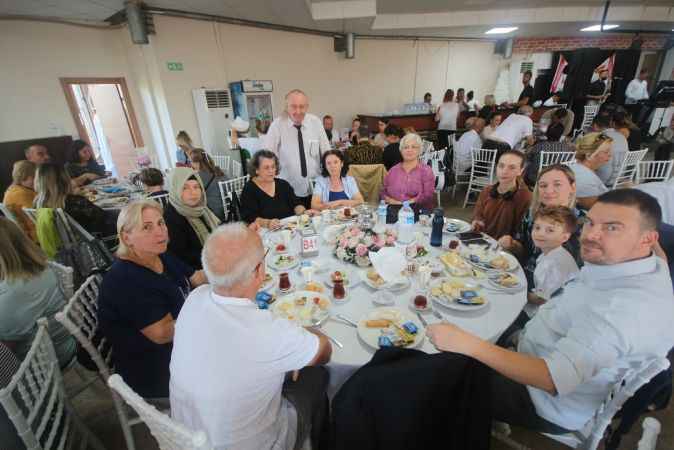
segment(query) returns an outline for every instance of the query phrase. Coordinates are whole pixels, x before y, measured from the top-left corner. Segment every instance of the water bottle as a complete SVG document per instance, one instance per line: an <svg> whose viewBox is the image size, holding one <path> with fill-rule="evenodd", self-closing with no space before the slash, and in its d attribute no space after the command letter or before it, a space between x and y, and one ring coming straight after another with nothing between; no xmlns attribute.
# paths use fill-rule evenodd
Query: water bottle
<svg viewBox="0 0 674 450"><path fill-rule="evenodd" d="M443 234L444 222L443 210L439 208L434 210L434 216L432 220L432 229L430 239L430 245L436 247L442 247L442 238Z"/></svg>
<svg viewBox="0 0 674 450"><path fill-rule="evenodd" d="M381 200L377 210L377 223L382 226L385 226L387 222L387 206L384 200Z"/></svg>
<svg viewBox="0 0 674 450"><path fill-rule="evenodd" d="M413 232L414 224L414 213L410 206L408 201L404 201L403 205L398 214L398 241L403 244L408 244L412 242L414 238Z"/></svg>

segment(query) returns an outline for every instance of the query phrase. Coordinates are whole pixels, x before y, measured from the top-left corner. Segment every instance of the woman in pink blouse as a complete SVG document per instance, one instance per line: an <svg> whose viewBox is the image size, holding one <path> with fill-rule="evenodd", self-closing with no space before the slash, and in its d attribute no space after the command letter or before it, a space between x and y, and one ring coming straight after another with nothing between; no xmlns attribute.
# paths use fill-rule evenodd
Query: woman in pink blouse
<svg viewBox="0 0 674 450"><path fill-rule="evenodd" d="M403 161L392 167L385 177L381 197L388 205L401 205L403 201L407 200L417 209L431 209L434 205L434 199L435 177L429 165L419 162L422 140L419 135L410 133L404 136L400 142L400 150Z"/></svg>

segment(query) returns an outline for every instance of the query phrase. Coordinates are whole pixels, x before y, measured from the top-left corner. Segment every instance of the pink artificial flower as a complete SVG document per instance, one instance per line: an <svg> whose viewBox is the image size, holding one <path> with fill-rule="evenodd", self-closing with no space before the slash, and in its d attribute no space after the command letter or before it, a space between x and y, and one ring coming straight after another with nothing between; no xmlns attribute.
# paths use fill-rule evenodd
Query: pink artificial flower
<svg viewBox="0 0 674 450"><path fill-rule="evenodd" d="M347 239L345 238L341 238L339 241L339 245L341 248L345 248L347 245Z"/></svg>
<svg viewBox="0 0 674 450"><path fill-rule="evenodd" d="M356 247L356 252L357 256L363 257L363 256L367 255L368 251L368 248L363 244L358 244Z"/></svg>

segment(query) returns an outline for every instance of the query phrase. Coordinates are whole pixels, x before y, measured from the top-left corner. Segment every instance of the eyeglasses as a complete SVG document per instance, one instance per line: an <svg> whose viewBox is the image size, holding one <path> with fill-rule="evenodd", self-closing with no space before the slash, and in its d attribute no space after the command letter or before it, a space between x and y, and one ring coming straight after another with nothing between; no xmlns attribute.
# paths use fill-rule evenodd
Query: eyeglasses
<svg viewBox="0 0 674 450"><path fill-rule="evenodd" d="M257 271L261 264L263 264L266 258L266 257L270 250L270 247L267 247L263 256L259 263L257 264L253 270L253 272Z"/></svg>

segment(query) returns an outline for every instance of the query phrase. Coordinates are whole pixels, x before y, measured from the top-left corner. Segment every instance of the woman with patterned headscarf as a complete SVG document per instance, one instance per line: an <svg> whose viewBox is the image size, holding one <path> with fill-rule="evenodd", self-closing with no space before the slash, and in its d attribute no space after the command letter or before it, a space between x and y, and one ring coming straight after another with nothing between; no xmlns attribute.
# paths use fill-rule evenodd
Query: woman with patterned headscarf
<svg viewBox="0 0 674 450"><path fill-rule="evenodd" d="M203 244L210 233L219 225L220 221L206 205L206 198L203 184L197 173L192 168L180 167L172 170L169 193L169 203L164 213L164 217L169 233L169 239L168 250L187 264L196 270L201 269L201 252Z"/></svg>

